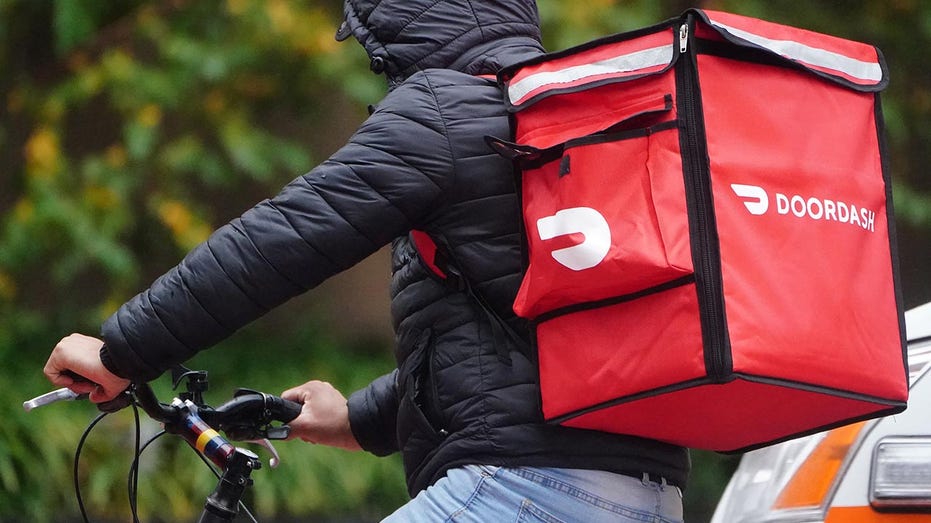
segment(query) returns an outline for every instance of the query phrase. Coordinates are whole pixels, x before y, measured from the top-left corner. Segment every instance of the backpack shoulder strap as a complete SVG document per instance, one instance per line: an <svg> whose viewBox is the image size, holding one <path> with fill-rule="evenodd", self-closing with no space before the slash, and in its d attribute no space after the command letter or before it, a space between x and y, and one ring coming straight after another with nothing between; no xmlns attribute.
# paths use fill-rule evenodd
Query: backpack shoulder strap
<svg viewBox="0 0 931 523"><path fill-rule="evenodd" d="M530 353L528 341L522 338L493 308L481 293L477 292L452 261L452 258L447 249L438 245L434 239L424 231L418 230L412 230L409 235L412 243L418 254L431 272L445 282L448 287L458 291L467 293L480 307L488 317L492 328L493 339L498 357L504 362L510 364L510 359L506 338L510 338L522 353L529 355Z"/></svg>
<svg viewBox="0 0 931 523"><path fill-rule="evenodd" d="M443 280L448 280L449 276L446 266L445 259L437 259L438 249L436 242L425 231L417 230L411 230L409 235L412 243L415 249L432 273Z"/></svg>

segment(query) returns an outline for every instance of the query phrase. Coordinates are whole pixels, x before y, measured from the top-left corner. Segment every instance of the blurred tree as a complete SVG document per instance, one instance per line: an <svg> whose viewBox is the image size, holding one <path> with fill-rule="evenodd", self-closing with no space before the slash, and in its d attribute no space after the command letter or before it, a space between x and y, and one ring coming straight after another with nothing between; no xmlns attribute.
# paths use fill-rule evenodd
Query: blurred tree
<svg viewBox="0 0 931 523"><path fill-rule="evenodd" d="M0 112L0 337L0 353L9 371L28 377L4 392L10 406L47 388L39 372L49 349L62 334L73 331L95 332L102 318L174 263L209 232L307 169L349 135L365 114L364 107L382 96L385 82L370 73L360 46L340 45L332 38L341 16L341 2L302 2L287 0L196 0L99 2L95 0L0 0L0 86L3 108ZM51 432L52 416L22 416L21 410L0 438L0 515L44 520L71 495L60 456L70 454L80 433L75 422ZM92 497L107 510L125 510L114 473L128 466L128 455L120 452L96 456ZM194 480L183 474L171 488L142 493L163 501L144 505L169 507L179 520L203 500L185 499L180 488ZM393 492L392 506L404 490L394 461L377 468L354 492ZM387 364L387 351L381 348L382 359L366 365L346 357L326 364L312 358L313 368L352 369L371 379ZM286 335L263 344L301 343L301 355L290 362L305 361L323 341L300 342L294 320ZM344 510L367 503L325 496L304 511ZM307 378L279 371L273 391ZM253 350L256 339L231 343L231 354ZM250 376L233 365L240 386L262 369L252 367ZM65 480L53 489L42 488L49 472ZM266 497L274 506L287 507L286 497ZM88 411L75 409L65 413L83 421ZM114 444L123 436L119 430L103 437ZM52 440L42 434L62 434Z"/></svg>
<svg viewBox="0 0 931 523"><path fill-rule="evenodd" d="M2 78L5 94L3 177L5 213L0 249L0 298L15 303L20 314L39 311L69 325L95 323L210 233L212 229L312 165L312 150L326 144L319 132L343 115L329 115L325 124L317 120L342 93L372 102L380 95L379 81L364 71L364 61L351 60L350 46L338 46L333 37L339 4L241 0L101 3L93 1L62 0L42 2L7 1L2 4L3 66L15 72ZM360 107L336 102L355 122L361 119Z"/></svg>

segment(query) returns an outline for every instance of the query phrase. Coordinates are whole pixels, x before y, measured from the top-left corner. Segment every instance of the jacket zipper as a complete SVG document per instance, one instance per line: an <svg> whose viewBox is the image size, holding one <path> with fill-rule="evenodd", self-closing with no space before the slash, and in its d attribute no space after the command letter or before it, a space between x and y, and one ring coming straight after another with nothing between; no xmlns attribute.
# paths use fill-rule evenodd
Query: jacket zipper
<svg viewBox="0 0 931 523"><path fill-rule="evenodd" d="M443 411L439 399L439 393L437 385L434 352L435 346L425 354L427 375L426 376L430 389L430 413L428 415L432 424L438 435L445 438L449 433L445 426Z"/></svg>
<svg viewBox="0 0 931 523"><path fill-rule="evenodd" d="M685 138L682 144L684 168L687 186L693 202L690 211L690 221L694 233L693 253L697 253L696 281L700 308L706 372L711 379L718 382L728 380L733 369L726 327L720 271L720 254L717 240L709 173L706 165L707 151L705 146L699 102L696 97L699 87L693 63L688 53L690 22L686 21L679 28L679 49L681 56L676 68L678 95Z"/></svg>
<svg viewBox="0 0 931 523"><path fill-rule="evenodd" d="M419 391L421 400L425 399L427 401L419 401L418 404L433 429L439 436L444 437L448 435L443 422L443 412L439 400L434 360L435 349L432 329L427 328L417 342L423 359L420 366L416 371L419 375L420 385L427 389Z"/></svg>

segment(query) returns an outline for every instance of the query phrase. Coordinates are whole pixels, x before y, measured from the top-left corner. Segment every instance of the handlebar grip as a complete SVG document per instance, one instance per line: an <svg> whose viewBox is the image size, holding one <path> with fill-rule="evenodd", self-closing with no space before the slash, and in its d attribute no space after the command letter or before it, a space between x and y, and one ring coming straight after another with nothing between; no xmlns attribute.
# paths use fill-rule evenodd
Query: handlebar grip
<svg viewBox="0 0 931 523"><path fill-rule="evenodd" d="M297 417L302 412L302 404L282 398L278 396L269 396L269 407L273 414L273 418L283 423L288 423Z"/></svg>
<svg viewBox="0 0 931 523"><path fill-rule="evenodd" d="M247 440L268 437L260 434L266 434L274 428L268 426L273 421L284 423L290 422L300 414L303 405L276 396L252 390L240 389L236 394L233 399L213 409L207 408L200 409L199 413L206 422L214 427L227 433L232 439ZM272 439L281 439L286 436L287 432L280 436Z"/></svg>

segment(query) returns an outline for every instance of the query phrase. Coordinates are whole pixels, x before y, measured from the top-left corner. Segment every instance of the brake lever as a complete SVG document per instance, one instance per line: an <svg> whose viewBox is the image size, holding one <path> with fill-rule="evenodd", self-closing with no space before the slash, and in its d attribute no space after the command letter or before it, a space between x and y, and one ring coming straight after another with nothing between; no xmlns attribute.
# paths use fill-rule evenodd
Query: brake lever
<svg viewBox="0 0 931 523"><path fill-rule="evenodd" d="M269 467L273 469L278 467L281 461L280 456L276 449L271 442L266 438L258 439L247 441L251 443L257 444L265 448L270 452L272 456L269 460Z"/></svg>
<svg viewBox="0 0 931 523"><path fill-rule="evenodd" d="M266 439L273 440L283 440L287 439L290 434L291 427L288 425L281 425L276 427L270 426L264 430Z"/></svg>
<svg viewBox="0 0 931 523"><path fill-rule="evenodd" d="M88 398L88 394L79 394L67 388L62 388L43 394L23 403L23 409L27 412L39 407L44 406L57 401L70 401Z"/></svg>

